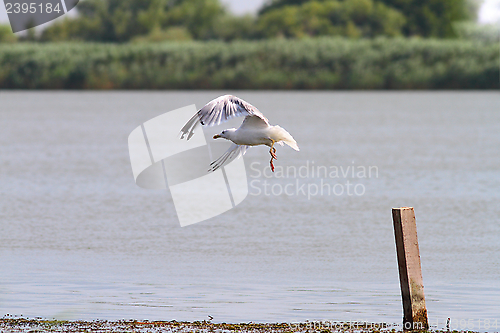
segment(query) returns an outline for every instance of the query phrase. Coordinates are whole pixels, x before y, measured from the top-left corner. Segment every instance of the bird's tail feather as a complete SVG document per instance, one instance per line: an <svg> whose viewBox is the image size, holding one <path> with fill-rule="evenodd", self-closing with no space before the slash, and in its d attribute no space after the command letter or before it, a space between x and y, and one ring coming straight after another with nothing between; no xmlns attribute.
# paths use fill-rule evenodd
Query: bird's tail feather
<svg viewBox="0 0 500 333"><path fill-rule="evenodd" d="M298 151L300 150L295 140L286 130L281 127L277 126L281 131L282 140L280 140L295 150Z"/></svg>

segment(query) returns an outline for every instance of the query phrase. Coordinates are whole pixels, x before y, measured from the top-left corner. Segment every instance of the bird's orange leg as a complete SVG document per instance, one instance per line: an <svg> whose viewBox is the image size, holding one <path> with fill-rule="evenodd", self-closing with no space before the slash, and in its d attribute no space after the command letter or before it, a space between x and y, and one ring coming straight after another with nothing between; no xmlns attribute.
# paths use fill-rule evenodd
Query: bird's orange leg
<svg viewBox="0 0 500 333"><path fill-rule="evenodd" d="M270 164L270 166L273 173L275 169L274 167L273 160L277 158L275 152L276 154L276 148L274 148L274 145L275 141L271 139L272 143L272 145L269 152L270 152L271 157Z"/></svg>

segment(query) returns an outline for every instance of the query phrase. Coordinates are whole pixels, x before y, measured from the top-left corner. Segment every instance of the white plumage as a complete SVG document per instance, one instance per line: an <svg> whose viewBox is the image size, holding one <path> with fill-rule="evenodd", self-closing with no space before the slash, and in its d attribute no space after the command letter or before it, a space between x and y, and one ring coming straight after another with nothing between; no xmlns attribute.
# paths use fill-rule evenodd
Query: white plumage
<svg viewBox="0 0 500 333"><path fill-rule="evenodd" d="M223 95L209 102L194 115L184 126L181 130L181 140L187 136L188 141L194 133L194 129L200 124L206 126L212 126L217 125L234 117L245 116L244 120L238 129L233 128L224 130L219 134L215 135L213 139L222 138L232 141L233 145L220 157L211 163L209 171L214 171L222 166L243 155L250 146L265 145L270 147L271 160L270 162L271 168L274 172L273 159L276 159L274 144L278 143L282 145L285 143L295 150L299 151L299 147L291 135L284 129L278 125L274 126L270 125L267 118L254 106L235 96L229 95Z"/></svg>

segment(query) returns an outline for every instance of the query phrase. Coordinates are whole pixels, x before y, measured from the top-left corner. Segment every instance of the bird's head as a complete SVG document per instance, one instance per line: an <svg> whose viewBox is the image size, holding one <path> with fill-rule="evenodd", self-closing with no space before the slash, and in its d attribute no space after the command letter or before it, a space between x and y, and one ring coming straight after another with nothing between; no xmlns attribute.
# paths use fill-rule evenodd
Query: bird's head
<svg viewBox="0 0 500 333"><path fill-rule="evenodd" d="M224 130L220 133L213 136L213 139L222 138L230 140L230 138L231 134L237 129L228 129Z"/></svg>

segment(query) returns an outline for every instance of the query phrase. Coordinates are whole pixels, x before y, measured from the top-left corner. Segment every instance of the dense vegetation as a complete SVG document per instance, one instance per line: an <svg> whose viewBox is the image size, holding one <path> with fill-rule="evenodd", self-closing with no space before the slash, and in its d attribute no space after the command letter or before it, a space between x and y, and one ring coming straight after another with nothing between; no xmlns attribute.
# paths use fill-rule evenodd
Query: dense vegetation
<svg viewBox="0 0 500 333"><path fill-rule="evenodd" d="M475 25L473 20L479 0L268 0L257 15L236 16L227 11L220 0L86 0L79 3L77 16L69 16L51 25L38 35L31 29L24 35L13 35L8 26L0 25L0 88L9 88L172 89L221 89L225 88L246 89L409 89L499 88L498 32L496 28L487 29Z"/></svg>
<svg viewBox="0 0 500 333"><path fill-rule="evenodd" d="M398 11L387 6L380 2L369 0L355 0L345 1L332 0L328 1L307 1L300 5L286 6L263 12L259 18L257 28L261 35L270 38L278 36L291 37L334 35L346 36L351 38L385 36L397 36L402 35L402 29L406 21L405 16Z"/></svg>
<svg viewBox="0 0 500 333"><path fill-rule="evenodd" d="M437 37L454 37L455 33L453 25L457 22L475 19L480 2L476 0L378 0L374 1L368 0L340 0L343 6L347 8L347 14L343 15L342 19L348 19L357 26L363 15L373 19L385 17L379 22L398 28L398 32L408 36ZM285 12L291 8L304 8L314 3L325 8L326 13L332 0L271 0L260 10L260 14ZM337 9L334 14L328 16L332 22L339 22L339 18L334 16L345 11ZM355 10L356 15L349 14ZM393 19L394 23L386 22Z"/></svg>
<svg viewBox="0 0 500 333"><path fill-rule="evenodd" d="M457 37L455 26L456 22L474 21L479 0L269 0L257 15L236 16L232 14L222 5L221 0L86 0L79 3L77 7L78 16L69 16L52 24L38 36L31 31L20 39L31 41L78 41L111 42L183 40L221 40L228 41L246 39L252 40L281 37L292 38L327 36L343 36L353 38L369 38L381 36L414 36L438 38L448 38ZM0 26L0 41L12 41L16 36L10 35Z"/></svg>
<svg viewBox="0 0 500 333"><path fill-rule="evenodd" d="M0 88L22 89L27 88L50 89L56 88L125 89L348 89L499 89L499 45L453 40L391 39L383 38L354 40L339 38L322 37L312 39L290 40L239 41L228 43L218 41L121 44L94 44L76 43L44 44L34 43L0 44Z"/></svg>

